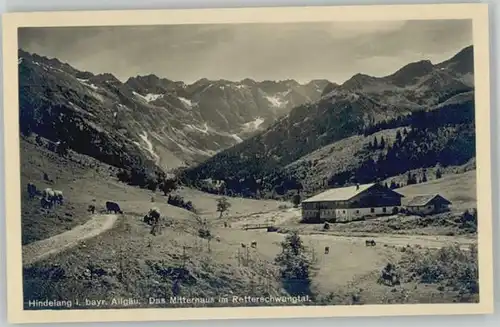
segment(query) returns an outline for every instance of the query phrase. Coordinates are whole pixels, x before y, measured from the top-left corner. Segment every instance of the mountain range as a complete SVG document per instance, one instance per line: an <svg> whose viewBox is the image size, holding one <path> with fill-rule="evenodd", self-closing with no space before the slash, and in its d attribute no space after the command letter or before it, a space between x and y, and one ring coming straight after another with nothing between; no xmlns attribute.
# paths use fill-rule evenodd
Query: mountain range
<svg viewBox="0 0 500 327"><path fill-rule="evenodd" d="M200 165L185 170L185 181L196 184L196 181L209 179L230 181L231 187L240 192L243 188L237 185L246 181L252 193L267 181L268 190L287 180L310 180L310 176L290 176L286 174L296 161L309 162L306 156L325 147L358 135L365 135L366 131L375 128L373 132L396 127L411 127L418 122L419 117L423 119L427 118L426 124L441 127L467 124L468 129L474 131L474 119L473 46L468 46L446 61L434 65L427 60L410 63L392 74L384 77L374 77L358 73L341 85L329 85L318 101L297 106L267 129L224 151L210 158ZM330 162L324 169L326 179L344 171L338 171L331 163L339 153L329 149ZM342 148L344 152L351 152L348 156L351 161L356 160L357 152L349 149L352 143L344 142ZM467 154L474 143L474 132L467 134ZM345 171L346 175L353 175L358 167L353 167L354 170ZM429 114L419 115L434 110L440 111L434 116ZM448 136L453 140L462 137L452 133ZM421 138L411 142L432 142ZM432 119L442 122L444 126L437 126ZM437 143L451 146L447 141L441 140ZM428 165L436 164L439 158L435 158L434 162L428 161ZM456 117L455 121L448 121L448 117ZM420 127L426 129L425 124L420 123ZM379 177L388 177L371 175L372 179ZM341 184L348 181L344 176ZM363 147L358 151L365 151L367 147ZM315 175L317 169L311 168ZM367 137L363 144L368 144ZM290 182L292 189L295 182ZM458 131L467 130L461 127Z"/></svg>
<svg viewBox="0 0 500 327"><path fill-rule="evenodd" d="M303 85L293 80L259 82L247 79L238 82L201 79L190 85L177 81L173 81L153 75L131 77L123 83L110 73L96 74L78 70L68 64L38 55L19 50L19 90L21 127L53 140L66 139L71 147L77 151L97 157L108 163L123 167L149 162L165 171L198 163L264 129L296 106L318 100L329 81L315 80Z"/></svg>
<svg viewBox="0 0 500 327"><path fill-rule="evenodd" d="M386 178L389 173L400 174L399 170L381 172L366 168L375 160L379 162L412 155L411 151L427 154L422 165L431 166L437 163L461 164L475 156L473 46L468 46L448 60L435 64L427 60L410 63L390 75L381 77L357 74L340 85L326 80L314 80L304 85L292 80L259 82L249 79L234 81L201 79L191 84L151 75L131 77L124 83L109 73L96 74L78 70L66 63L19 50L19 90L21 131L40 135L54 141L63 140L75 151L92 156L104 162L126 170L145 166L164 171L182 168L182 181L201 188L200 181L210 180L225 181L234 192L254 194L257 189L274 190L277 184L288 190L312 180L316 184L344 184L351 180L348 176ZM383 148L371 146L374 134L386 137ZM457 143L464 147L464 151L450 152L444 149L457 149ZM462 158L457 162L442 154ZM395 138L405 128L405 137ZM419 163L407 163L408 170ZM347 164L337 165L336 158L340 160ZM434 128L424 133L427 125ZM371 173L359 172L363 168Z"/></svg>

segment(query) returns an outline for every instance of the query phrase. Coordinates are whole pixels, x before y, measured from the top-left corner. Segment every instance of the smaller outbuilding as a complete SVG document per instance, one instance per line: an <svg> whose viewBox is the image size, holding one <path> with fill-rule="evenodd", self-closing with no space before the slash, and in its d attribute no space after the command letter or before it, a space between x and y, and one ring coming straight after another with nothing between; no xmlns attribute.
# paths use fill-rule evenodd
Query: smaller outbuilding
<svg viewBox="0 0 500 327"><path fill-rule="evenodd" d="M408 213L423 215L435 214L445 212L450 210L449 206L452 204L449 200L438 194L434 194L430 195L424 195L416 196L409 201L405 206Z"/></svg>

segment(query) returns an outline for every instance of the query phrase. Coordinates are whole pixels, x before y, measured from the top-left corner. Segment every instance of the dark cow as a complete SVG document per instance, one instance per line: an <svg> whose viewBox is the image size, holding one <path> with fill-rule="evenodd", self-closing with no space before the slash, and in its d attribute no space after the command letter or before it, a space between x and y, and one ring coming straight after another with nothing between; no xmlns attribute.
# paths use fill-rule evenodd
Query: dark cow
<svg viewBox="0 0 500 327"><path fill-rule="evenodd" d="M38 192L36 187L37 186L32 183L28 183L27 186L27 190L29 197L30 198L34 198L37 194Z"/></svg>
<svg viewBox="0 0 500 327"><path fill-rule="evenodd" d="M329 246L326 246L324 250L325 255L326 254L329 254Z"/></svg>
<svg viewBox="0 0 500 327"><path fill-rule="evenodd" d="M149 210L148 214L145 215L143 219L143 222L147 223L149 225L154 225L158 223L160 218L160 212L158 208L153 208Z"/></svg>
<svg viewBox="0 0 500 327"><path fill-rule="evenodd" d="M159 209L155 207L150 209L148 215L152 218L153 222L157 222L159 219L161 214L160 213Z"/></svg>
<svg viewBox="0 0 500 327"><path fill-rule="evenodd" d="M251 247L254 248L258 247L257 246L257 242L256 241L252 241L251 243Z"/></svg>
<svg viewBox="0 0 500 327"><path fill-rule="evenodd" d="M89 204L88 209L87 211L93 214L95 213L95 209L96 209L95 205L90 205Z"/></svg>
<svg viewBox="0 0 500 327"><path fill-rule="evenodd" d="M366 240L365 242L365 246L375 246L376 244L377 243L373 240Z"/></svg>
<svg viewBox="0 0 500 327"><path fill-rule="evenodd" d="M53 208L52 207L53 203L45 197L41 197L40 202L41 207L47 209Z"/></svg>
<svg viewBox="0 0 500 327"><path fill-rule="evenodd" d="M112 212L116 214L117 213L123 214L123 211L122 211L117 203L109 201L107 201L106 204L106 209L108 213Z"/></svg>

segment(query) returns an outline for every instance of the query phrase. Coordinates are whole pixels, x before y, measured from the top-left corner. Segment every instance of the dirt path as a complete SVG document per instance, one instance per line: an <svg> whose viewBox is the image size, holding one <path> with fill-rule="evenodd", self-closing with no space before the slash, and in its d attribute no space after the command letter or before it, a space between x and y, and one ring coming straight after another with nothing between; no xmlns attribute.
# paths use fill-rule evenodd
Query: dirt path
<svg viewBox="0 0 500 327"><path fill-rule="evenodd" d="M22 247L22 251L23 261L23 265L28 265L44 259L51 255L57 254L72 247L73 247L82 241L96 236L112 228L114 225L118 217L117 215L111 215L97 214L87 222L68 231L43 240L31 243Z"/></svg>

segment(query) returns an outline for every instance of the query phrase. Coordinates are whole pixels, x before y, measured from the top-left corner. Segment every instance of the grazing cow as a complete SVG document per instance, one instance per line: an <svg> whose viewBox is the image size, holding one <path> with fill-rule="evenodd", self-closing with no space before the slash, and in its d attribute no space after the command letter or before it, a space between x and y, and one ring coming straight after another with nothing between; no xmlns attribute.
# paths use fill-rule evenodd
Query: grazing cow
<svg viewBox="0 0 500 327"><path fill-rule="evenodd" d="M55 195L53 190L51 189L53 188L45 188L42 192L42 196L45 198L55 197L53 196Z"/></svg>
<svg viewBox="0 0 500 327"><path fill-rule="evenodd" d="M246 248L246 244L242 243L241 242L241 246L242 248Z"/></svg>
<svg viewBox="0 0 500 327"><path fill-rule="evenodd" d="M365 246L375 246L376 244L377 243L373 240L366 240L365 242Z"/></svg>
<svg viewBox="0 0 500 327"><path fill-rule="evenodd" d="M87 210L89 213L90 211L92 215L93 214L95 213L95 209L96 209L95 205L89 205Z"/></svg>
<svg viewBox="0 0 500 327"><path fill-rule="evenodd" d="M251 247L254 248L258 247L257 246L257 242L256 241L252 241L251 243Z"/></svg>
<svg viewBox="0 0 500 327"><path fill-rule="evenodd" d="M54 192L54 201L62 205L64 200L63 192L59 190L53 190Z"/></svg>
<svg viewBox="0 0 500 327"><path fill-rule="evenodd" d="M30 198L34 198L37 194L37 190L36 185L35 185L32 183L28 183L27 186L27 191Z"/></svg>
<svg viewBox="0 0 500 327"><path fill-rule="evenodd" d="M40 204L42 208L50 209L52 206L52 202L48 200L44 197L43 196L40 200Z"/></svg>
<svg viewBox="0 0 500 327"><path fill-rule="evenodd" d="M42 197L44 200L42 206L45 207L51 207L55 204L56 200L56 196L54 190L53 190L50 188L45 188L42 193Z"/></svg>
<svg viewBox="0 0 500 327"><path fill-rule="evenodd" d="M155 208L151 208L148 213L149 220L152 224L156 224L159 220L161 215L160 212L160 210L158 208L154 207Z"/></svg>
<svg viewBox="0 0 500 327"><path fill-rule="evenodd" d="M325 255L326 254L329 254L329 246L326 246L324 250Z"/></svg>
<svg viewBox="0 0 500 327"><path fill-rule="evenodd" d="M109 201L107 201L106 204L106 209L108 213L112 212L116 214L117 213L123 214L123 211L122 211L117 203Z"/></svg>

